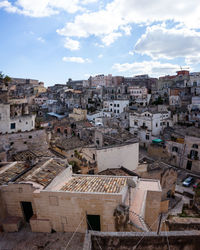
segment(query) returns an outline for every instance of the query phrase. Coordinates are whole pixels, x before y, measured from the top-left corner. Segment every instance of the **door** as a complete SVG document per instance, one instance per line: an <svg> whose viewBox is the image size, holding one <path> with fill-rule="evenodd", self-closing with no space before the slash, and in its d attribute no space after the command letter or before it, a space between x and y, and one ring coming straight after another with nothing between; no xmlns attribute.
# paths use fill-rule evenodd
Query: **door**
<svg viewBox="0 0 200 250"><path fill-rule="evenodd" d="M100 220L100 215L87 215L87 224L88 230L101 231Z"/></svg>
<svg viewBox="0 0 200 250"><path fill-rule="evenodd" d="M192 166L192 161L189 161L188 159L186 169L191 170Z"/></svg>
<svg viewBox="0 0 200 250"><path fill-rule="evenodd" d="M28 223L30 219L33 215L32 203L30 202L21 202L22 211L24 215L25 220L26 220Z"/></svg>

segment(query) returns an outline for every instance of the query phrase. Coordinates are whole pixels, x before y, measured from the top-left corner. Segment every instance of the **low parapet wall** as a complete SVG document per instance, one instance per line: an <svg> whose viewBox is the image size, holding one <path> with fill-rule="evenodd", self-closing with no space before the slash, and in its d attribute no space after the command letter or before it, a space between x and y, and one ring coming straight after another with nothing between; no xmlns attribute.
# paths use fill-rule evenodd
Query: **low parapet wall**
<svg viewBox="0 0 200 250"><path fill-rule="evenodd" d="M171 250L188 249L192 250L199 249L200 239L200 231L174 231L172 232L162 232L158 235L154 232L141 233L137 232L130 233L124 232L114 233L92 232L86 233L84 245L83 250L99 250L100 248L105 250L112 249L116 249L121 250L125 249L128 250L139 249L158 250L169 249L169 245Z"/></svg>

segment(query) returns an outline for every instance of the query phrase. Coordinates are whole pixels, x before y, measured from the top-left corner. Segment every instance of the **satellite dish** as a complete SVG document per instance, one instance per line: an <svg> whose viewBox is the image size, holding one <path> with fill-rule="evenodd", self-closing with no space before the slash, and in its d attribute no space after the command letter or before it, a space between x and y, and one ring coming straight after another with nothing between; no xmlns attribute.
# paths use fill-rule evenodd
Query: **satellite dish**
<svg viewBox="0 0 200 250"><path fill-rule="evenodd" d="M134 180L132 179L128 179L127 182L128 187L135 188L136 186L136 184Z"/></svg>

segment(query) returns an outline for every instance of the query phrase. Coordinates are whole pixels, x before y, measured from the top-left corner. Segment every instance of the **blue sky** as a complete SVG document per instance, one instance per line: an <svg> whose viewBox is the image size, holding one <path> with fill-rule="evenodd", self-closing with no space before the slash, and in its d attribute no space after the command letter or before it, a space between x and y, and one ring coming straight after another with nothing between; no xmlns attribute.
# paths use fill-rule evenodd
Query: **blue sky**
<svg viewBox="0 0 200 250"><path fill-rule="evenodd" d="M108 74L130 76L147 73L151 76L156 77L167 74L173 74L182 67L188 68L192 71L199 71L200 53L200 5L199 0L187 1L181 0L111 0L104 1L90 0L0 0L0 27L1 31L0 48L1 57L0 66L0 71L13 77L18 77L38 79L45 82L46 87L57 83L65 83L68 78L77 79L88 79L89 75Z"/></svg>

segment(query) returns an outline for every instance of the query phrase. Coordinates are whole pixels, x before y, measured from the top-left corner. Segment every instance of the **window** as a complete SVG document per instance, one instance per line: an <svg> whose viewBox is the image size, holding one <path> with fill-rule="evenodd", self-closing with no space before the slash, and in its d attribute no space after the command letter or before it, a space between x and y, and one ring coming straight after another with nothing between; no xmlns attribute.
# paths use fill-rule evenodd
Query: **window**
<svg viewBox="0 0 200 250"><path fill-rule="evenodd" d="M160 126L162 126L162 122L161 121Z"/></svg>
<svg viewBox="0 0 200 250"><path fill-rule="evenodd" d="M158 127L158 124L156 122L156 127Z"/></svg>
<svg viewBox="0 0 200 250"><path fill-rule="evenodd" d="M178 147L174 146L172 148L172 152L178 152Z"/></svg>
<svg viewBox="0 0 200 250"><path fill-rule="evenodd" d="M16 128L16 124L15 123L11 123L10 126L11 129L15 129Z"/></svg>
<svg viewBox="0 0 200 250"><path fill-rule="evenodd" d="M30 139L33 137L30 135L29 138Z"/></svg>
<svg viewBox="0 0 200 250"><path fill-rule="evenodd" d="M93 154L93 160L95 160L95 154Z"/></svg>
<svg viewBox="0 0 200 250"><path fill-rule="evenodd" d="M110 107L111 106L114 104L110 103Z"/></svg>
<svg viewBox="0 0 200 250"><path fill-rule="evenodd" d="M119 107L119 104L117 104L117 107Z"/></svg>
<svg viewBox="0 0 200 250"><path fill-rule="evenodd" d="M109 110L112 112L112 109Z"/></svg>
<svg viewBox="0 0 200 250"><path fill-rule="evenodd" d="M116 113L116 110L114 110L114 113Z"/></svg>
<svg viewBox="0 0 200 250"><path fill-rule="evenodd" d="M193 146L191 147L198 149L198 145L197 144L193 144Z"/></svg>
<svg viewBox="0 0 200 250"><path fill-rule="evenodd" d="M114 107L116 107L116 104L114 104Z"/></svg>
<svg viewBox="0 0 200 250"><path fill-rule="evenodd" d="M119 113L119 110L117 110L117 113Z"/></svg>
<svg viewBox="0 0 200 250"><path fill-rule="evenodd" d="M149 140L149 135L146 135L146 140Z"/></svg>
<svg viewBox="0 0 200 250"><path fill-rule="evenodd" d="M138 126L138 122L136 121L134 121L134 125Z"/></svg>

